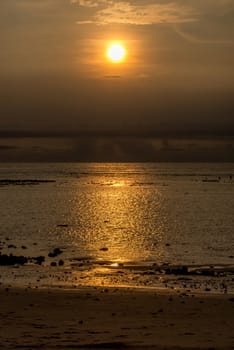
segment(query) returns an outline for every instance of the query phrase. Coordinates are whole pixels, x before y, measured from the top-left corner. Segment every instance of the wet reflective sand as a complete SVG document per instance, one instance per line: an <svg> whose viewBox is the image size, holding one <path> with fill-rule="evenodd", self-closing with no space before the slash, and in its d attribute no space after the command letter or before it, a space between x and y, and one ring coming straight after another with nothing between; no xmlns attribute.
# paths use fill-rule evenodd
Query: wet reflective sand
<svg viewBox="0 0 234 350"><path fill-rule="evenodd" d="M44 269L49 268L52 261L58 262L60 258L64 261L64 269L77 269L78 278L81 284L92 284L113 283L137 285L150 285L160 284L160 277L157 270L154 278L144 270L157 266L214 266L218 268L223 265L228 272L233 267L234 238L233 229L234 185L231 176L234 172L234 164L19 164L1 164L0 190L1 228L0 236L2 253L31 256L41 255L45 257ZM55 259L49 258L48 253L57 247L62 249L62 255ZM25 267L24 275L34 277L33 268ZM72 278L67 280L72 284L76 277L72 272Z"/></svg>

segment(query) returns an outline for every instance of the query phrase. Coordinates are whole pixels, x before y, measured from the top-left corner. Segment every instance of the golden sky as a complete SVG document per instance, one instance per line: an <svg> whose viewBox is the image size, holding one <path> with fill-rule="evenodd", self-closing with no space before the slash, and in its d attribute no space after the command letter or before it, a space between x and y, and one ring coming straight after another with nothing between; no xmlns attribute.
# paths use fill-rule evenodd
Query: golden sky
<svg viewBox="0 0 234 350"><path fill-rule="evenodd" d="M81 129L106 130L153 130L158 133L194 132L211 134L221 130L222 134L234 132L233 114L234 110L234 0L130 0L126 1L108 0L1 0L0 5L0 130L61 131L67 132ZM113 64L107 58L106 51L111 42L121 42L128 54L121 64Z"/></svg>

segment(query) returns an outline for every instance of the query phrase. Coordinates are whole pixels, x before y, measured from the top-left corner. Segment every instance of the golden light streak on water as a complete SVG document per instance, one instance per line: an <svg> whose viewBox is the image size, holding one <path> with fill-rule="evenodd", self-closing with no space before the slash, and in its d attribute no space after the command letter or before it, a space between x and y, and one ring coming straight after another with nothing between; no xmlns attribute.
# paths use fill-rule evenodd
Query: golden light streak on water
<svg viewBox="0 0 234 350"><path fill-rule="evenodd" d="M164 230L163 221L158 220L157 230L153 226L151 234L154 240L149 240L149 233L145 234L144 229L146 221L150 221L153 217L149 217L149 208L154 206L155 221L159 217L161 208L161 195L159 189L154 188L154 194L151 187L145 190L142 186L142 191L139 193L139 187L135 187L131 177L126 174L119 175L115 173L110 181L101 174L96 174L95 178L96 192L89 193L88 186L85 200L79 200L80 197L79 188L74 188L73 199L74 206L72 210L71 216L75 219L83 220L77 228L77 234L73 234L73 242L74 246L80 245L80 227L82 225L85 251L89 251L98 260L104 260L114 263L123 263L149 259L152 249L152 245L156 241L160 242L163 238ZM163 254L164 247L159 244L157 248L157 258ZM142 183L148 179L141 178ZM137 168L130 171L137 172ZM154 204L152 201L152 194L154 197ZM76 235L79 239L76 243ZM82 209L83 202L85 205ZM111 170L109 165L109 172Z"/></svg>

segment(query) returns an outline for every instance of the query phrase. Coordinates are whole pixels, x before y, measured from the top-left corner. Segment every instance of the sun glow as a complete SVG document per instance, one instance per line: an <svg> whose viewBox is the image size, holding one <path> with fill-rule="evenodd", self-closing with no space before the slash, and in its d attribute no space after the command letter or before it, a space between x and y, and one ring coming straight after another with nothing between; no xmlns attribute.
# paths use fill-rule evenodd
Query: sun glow
<svg viewBox="0 0 234 350"><path fill-rule="evenodd" d="M123 62L126 56L126 49L121 44L115 43L117 44L112 44L108 47L107 52L107 56L110 61L114 63L119 63Z"/></svg>

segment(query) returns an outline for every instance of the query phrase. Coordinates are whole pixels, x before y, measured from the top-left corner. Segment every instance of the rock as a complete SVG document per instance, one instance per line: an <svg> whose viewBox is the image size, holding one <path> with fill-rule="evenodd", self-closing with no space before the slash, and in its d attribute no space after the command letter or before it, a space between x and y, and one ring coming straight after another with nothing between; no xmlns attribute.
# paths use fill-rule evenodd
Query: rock
<svg viewBox="0 0 234 350"><path fill-rule="evenodd" d="M59 255L63 252L60 248L55 248L54 250L54 254Z"/></svg>
<svg viewBox="0 0 234 350"><path fill-rule="evenodd" d="M4 254L2 255L0 252L0 266L15 265L23 265L29 262L33 262L36 264L40 265L45 261L45 257L44 256L30 257L22 256L18 256L11 254L10 255Z"/></svg>
<svg viewBox="0 0 234 350"><path fill-rule="evenodd" d="M55 257L63 253L63 251L59 248L55 248L52 253L51 251L48 255L50 257Z"/></svg>
<svg viewBox="0 0 234 350"><path fill-rule="evenodd" d="M28 258L24 256L16 256L12 254L9 255L5 254L0 254L0 264L1 266L16 265L23 265L28 262Z"/></svg>
<svg viewBox="0 0 234 350"><path fill-rule="evenodd" d="M59 266L63 266L64 265L64 261L63 260L59 260L58 264Z"/></svg>
<svg viewBox="0 0 234 350"><path fill-rule="evenodd" d="M216 273L218 272L214 271L211 267L211 269L207 269L201 270L201 275L205 276L209 276L213 277L218 274Z"/></svg>
<svg viewBox="0 0 234 350"><path fill-rule="evenodd" d="M14 248L15 250L16 246L12 244L10 244L9 246L8 244L8 249L10 249Z"/></svg>
<svg viewBox="0 0 234 350"><path fill-rule="evenodd" d="M23 245L20 247L23 249L27 249L27 247Z"/></svg>
<svg viewBox="0 0 234 350"><path fill-rule="evenodd" d="M39 256L34 258L36 264L40 265L45 261L45 257L43 256Z"/></svg>
<svg viewBox="0 0 234 350"><path fill-rule="evenodd" d="M57 264L56 262L51 262L50 266L54 267L58 265Z"/></svg>
<svg viewBox="0 0 234 350"><path fill-rule="evenodd" d="M100 251L108 251L108 248L106 247L102 247L104 248L100 248Z"/></svg>
<svg viewBox="0 0 234 350"><path fill-rule="evenodd" d="M168 267L165 271L166 274L183 275L188 274L188 270L187 266L180 266L176 267Z"/></svg>

